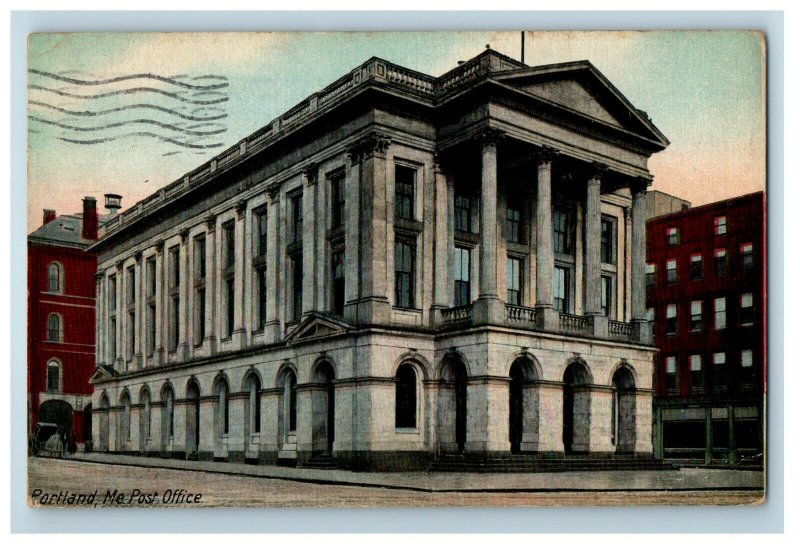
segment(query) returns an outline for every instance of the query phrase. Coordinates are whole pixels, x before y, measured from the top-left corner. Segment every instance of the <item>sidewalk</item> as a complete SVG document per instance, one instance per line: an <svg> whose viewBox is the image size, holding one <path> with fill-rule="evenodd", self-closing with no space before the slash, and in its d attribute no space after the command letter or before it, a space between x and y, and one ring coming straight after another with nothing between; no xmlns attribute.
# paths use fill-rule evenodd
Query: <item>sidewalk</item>
<svg viewBox="0 0 800 544"><path fill-rule="evenodd" d="M561 472L515 474L436 473L418 472L392 473L354 472L342 470L324 470L218 462L191 461L96 453L70 455L71 461L224 474L332 485L346 485L429 492L559 492L684 491L714 490L725 491L759 490L764 488L764 473L756 471L732 470L705 468L686 468L675 471L631 471Z"/></svg>

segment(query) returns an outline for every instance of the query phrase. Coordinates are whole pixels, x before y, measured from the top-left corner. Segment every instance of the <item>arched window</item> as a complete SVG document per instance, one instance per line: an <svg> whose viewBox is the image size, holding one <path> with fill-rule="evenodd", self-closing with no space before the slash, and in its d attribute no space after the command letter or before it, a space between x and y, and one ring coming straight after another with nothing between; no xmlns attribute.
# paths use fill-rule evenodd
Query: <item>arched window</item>
<svg viewBox="0 0 800 544"><path fill-rule="evenodd" d="M396 375L396 419L395 424L396 428L416 428L416 417L417 377L416 372L411 364L403 364L398 369Z"/></svg>
<svg viewBox="0 0 800 544"><path fill-rule="evenodd" d="M222 436L228 434L229 430L229 402L228 385L226 381L223 379L218 382L216 390L217 400L217 409L219 432Z"/></svg>
<svg viewBox="0 0 800 544"><path fill-rule="evenodd" d="M47 369L47 381L46 388L48 393L57 393L61 391L61 365L57 360L53 359L48 362Z"/></svg>
<svg viewBox="0 0 800 544"><path fill-rule="evenodd" d="M151 419L150 393L147 389L143 389L140 395L140 403L142 406L142 421L141 425L142 429L142 439L150 437Z"/></svg>
<svg viewBox="0 0 800 544"><path fill-rule="evenodd" d="M124 391L120 400L120 403L123 409L121 435L125 441L130 441L131 437L131 402L130 397L127 391Z"/></svg>
<svg viewBox="0 0 800 544"><path fill-rule="evenodd" d="M54 313L49 315L48 320L48 325L47 340L50 342L62 342L62 323L60 315Z"/></svg>
<svg viewBox="0 0 800 544"><path fill-rule="evenodd" d="M261 388L260 381L257 375L253 374L248 378L245 390L248 394L249 417L248 422L250 434L255 434L260 432L261 422L261 409L260 404L259 391Z"/></svg>
<svg viewBox="0 0 800 544"><path fill-rule="evenodd" d="M48 266L48 291L53 292L62 292L63 286L63 277L62 268L59 263L53 262Z"/></svg>
<svg viewBox="0 0 800 544"><path fill-rule="evenodd" d="M292 371L288 371L285 376L284 381L284 389L285 409L288 416L288 432L295 432L297 423L297 402L296 393L297 381L295 373Z"/></svg>
<svg viewBox="0 0 800 544"><path fill-rule="evenodd" d="M174 394L171 387L167 386L162 390L162 399L164 410L162 418L162 432L166 438L174 438L174 421L175 417L174 406Z"/></svg>

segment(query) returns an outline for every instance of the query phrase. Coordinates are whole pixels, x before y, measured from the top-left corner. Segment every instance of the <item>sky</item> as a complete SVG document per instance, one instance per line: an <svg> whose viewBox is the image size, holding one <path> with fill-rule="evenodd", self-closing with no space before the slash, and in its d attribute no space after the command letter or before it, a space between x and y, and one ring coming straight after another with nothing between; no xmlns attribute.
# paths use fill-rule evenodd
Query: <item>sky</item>
<svg viewBox="0 0 800 544"><path fill-rule="evenodd" d="M31 34L28 44L28 232L40 226L43 208L55 209L59 214L79 212L83 196L96 196L101 207L104 192L123 195L123 209L148 196L243 138L373 56L436 76L490 47L514 58L520 57L520 32L460 32L378 33L179 33ZM651 188L674 194L698 205L766 188L765 66L762 37L758 33L739 31L642 32L526 32L526 64L533 65L588 59L638 108L644 110L672 143L666 150L651 157L648 166L655 178Z"/></svg>

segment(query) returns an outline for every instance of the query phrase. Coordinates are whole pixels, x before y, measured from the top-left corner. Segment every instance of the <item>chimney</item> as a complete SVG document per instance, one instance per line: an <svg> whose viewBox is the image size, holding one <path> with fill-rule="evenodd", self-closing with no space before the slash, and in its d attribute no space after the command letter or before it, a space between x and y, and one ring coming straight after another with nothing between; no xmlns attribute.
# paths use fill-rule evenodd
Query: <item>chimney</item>
<svg viewBox="0 0 800 544"><path fill-rule="evenodd" d="M113 217L121 207L121 195L108 193L104 195L105 199L105 207L108 211L108 215Z"/></svg>
<svg viewBox="0 0 800 544"><path fill-rule="evenodd" d="M87 196L83 200L82 233L82 238L90 240L97 240L98 236L98 218L96 202L96 198Z"/></svg>
<svg viewBox="0 0 800 544"><path fill-rule="evenodd" d="M56 219L56 211L51 209L44 209L43 212L43 221L42 225L45 225L52 221Z"/></svg>

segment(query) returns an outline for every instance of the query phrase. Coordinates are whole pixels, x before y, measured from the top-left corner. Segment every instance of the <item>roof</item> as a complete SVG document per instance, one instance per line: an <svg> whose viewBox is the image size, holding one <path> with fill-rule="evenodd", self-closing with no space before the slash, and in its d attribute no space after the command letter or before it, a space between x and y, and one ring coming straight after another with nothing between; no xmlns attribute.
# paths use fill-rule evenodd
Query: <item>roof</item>
<svg viewBox="0 0 800 544"><path fill-rule="evenodd" d="M681 218L701 214L713 209L719 209L730 208L745 202L745 201L759 199L764 203L764 191L758 191L722 200L708 203L672 213L659 216L647 220L647 223L657 223L663 221L673 221L677 218Z"/></svg>
<svg viewBox="0 0 800 544"><path fill-rule="evenodd" d="M28 241L31 242L72 247L88 248L95 240L86 239L82 238L82 213L62 215L42 226L28 235ZM112 216L112 214L98 215L98 227L106 223Z"/></svg>

